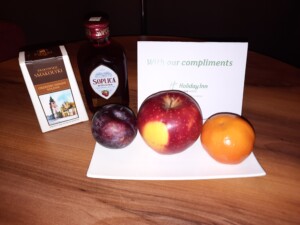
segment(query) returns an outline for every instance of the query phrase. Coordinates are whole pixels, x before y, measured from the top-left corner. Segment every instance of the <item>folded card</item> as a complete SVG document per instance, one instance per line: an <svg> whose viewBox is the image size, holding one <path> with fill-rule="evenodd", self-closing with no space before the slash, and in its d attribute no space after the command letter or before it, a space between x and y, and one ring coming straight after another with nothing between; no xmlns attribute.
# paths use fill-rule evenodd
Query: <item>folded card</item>
<svg viewBox="0 0 300 225"><path fill-rule="evenodd" d="M242 107L245 73L248 43L210 42L164 42L140 41L138 44L138 109L146 97L156 92L164 90L175 89L183 91L195 98L200 105L204 119L206 119L213 114L220 112L229 112L241 114Z"/></svg>

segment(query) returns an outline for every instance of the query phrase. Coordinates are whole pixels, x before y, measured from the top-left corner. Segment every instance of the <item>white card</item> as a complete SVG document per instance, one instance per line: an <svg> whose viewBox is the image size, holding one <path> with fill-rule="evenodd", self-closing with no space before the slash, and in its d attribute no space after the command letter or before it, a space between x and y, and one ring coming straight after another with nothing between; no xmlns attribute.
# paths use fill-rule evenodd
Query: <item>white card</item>
<svg viewBox="0 0 300 225"><path fill-rule="evenodd" d="M201 107L204 119L215 113L222 112L229 112L241 114L247 51L247 43L212 43L202 42L198 43L190 42L138 42L138 108L146 98L156 92L171 89L177 89L187 92L197 100ZM88 177L96 178L115 179L152 180L182 180L205 179L238 178L244 177L265 176L265 172L258 162L253 153L241 163L236 165L228 165L217 162L210 157L203 148L199 140L186 150L180 153L172 155L161 155L148 147L138 133L136 138L130 145L123 149L115 150L108 149L96 143L93 156L87 173Z"/></svg>
<svg viewBox="0 0 300 225"><path fill-rule="evenodd" d="M202 110L203 118L206 119L211 115L220 112L229 112L241 114L247 53L248 43L242 43L206 42L149 42L142 41L138 43L138 109L147 96L159 91L173 89L181 90L189 94L197 100Z"/></svg>

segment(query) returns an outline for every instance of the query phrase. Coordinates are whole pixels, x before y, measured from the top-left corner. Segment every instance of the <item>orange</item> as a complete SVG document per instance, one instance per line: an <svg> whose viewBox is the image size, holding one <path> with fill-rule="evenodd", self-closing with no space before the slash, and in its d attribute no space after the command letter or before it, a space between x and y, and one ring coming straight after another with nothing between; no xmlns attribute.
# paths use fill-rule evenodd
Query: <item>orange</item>
<svg viewBox="0 0 300 225"><path fill-rule="evenodd" d="M241 162L249 156L253 149L255 140L255 132L252 126L247 120L240 116L235 114L227 113L218 113L220 114L215 114L206 120L204 124L200 139L203 147L209 154L213 158L217 161L222 163L231 164L236 164Z"/></svg>

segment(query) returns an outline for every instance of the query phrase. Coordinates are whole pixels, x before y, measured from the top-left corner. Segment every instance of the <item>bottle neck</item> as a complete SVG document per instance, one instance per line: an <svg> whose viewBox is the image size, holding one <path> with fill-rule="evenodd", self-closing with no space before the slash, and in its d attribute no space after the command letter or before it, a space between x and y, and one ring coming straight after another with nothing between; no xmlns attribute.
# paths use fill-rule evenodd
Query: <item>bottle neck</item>
<svg viewBox="0 0 300 225"><path fill-rule="evenodd" d="M104 47L109 45L111 41L110 41L109 37L105 37L107 38L99 39L89 39L90 43L94 46L93 47L99 48Z"/></svg>
<svg viewBox="0 0 300 225"><path fill-rule="evenodd" d="M99 16L97 17L91 17L85 24L85 29L87 38L88 38L94 47L102 47L106 46L110 44L109 36L110 36L109 24L107 18Z"/></svg>

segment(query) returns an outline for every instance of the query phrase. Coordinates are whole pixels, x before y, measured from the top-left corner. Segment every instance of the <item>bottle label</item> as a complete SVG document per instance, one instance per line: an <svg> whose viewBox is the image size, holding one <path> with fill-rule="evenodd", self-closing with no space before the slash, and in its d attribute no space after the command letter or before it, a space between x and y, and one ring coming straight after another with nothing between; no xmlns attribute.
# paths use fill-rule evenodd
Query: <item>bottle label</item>
<svg viewBox="0 0 300 225"><path fill-rule="evenodd" d="M91 72L90 79L90 84L93 90L100 96L105 99L109 99L115 92L117 89L119 84L119 80L117 74L112 70L108 67L103 65L101 65L97 67Z"/></svg>

